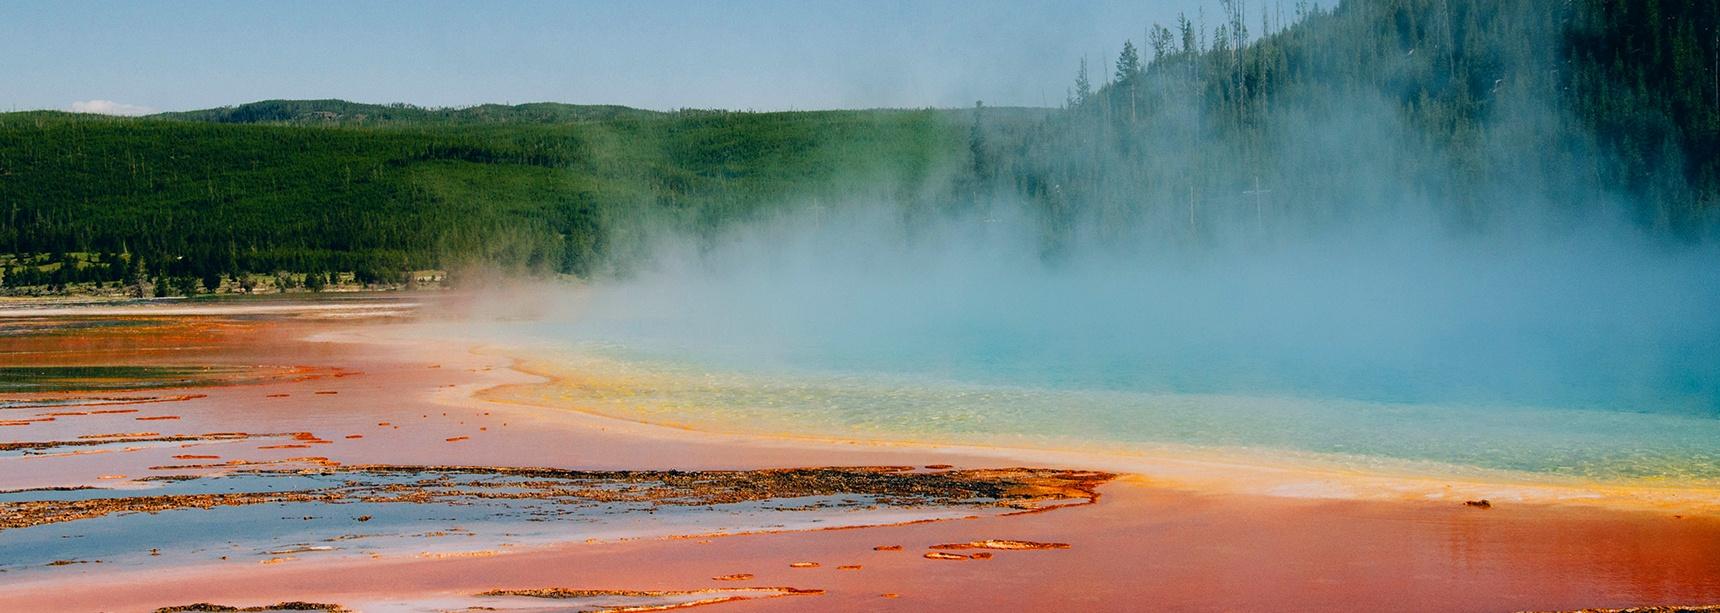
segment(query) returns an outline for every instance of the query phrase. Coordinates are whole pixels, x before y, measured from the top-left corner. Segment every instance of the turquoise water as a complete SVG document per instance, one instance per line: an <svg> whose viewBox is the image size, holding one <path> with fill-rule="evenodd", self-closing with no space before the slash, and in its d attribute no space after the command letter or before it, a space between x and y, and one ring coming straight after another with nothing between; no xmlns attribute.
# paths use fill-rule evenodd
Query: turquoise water
<svg viewBox="0 0 1720 613"><path fill-rule="evenodd" d="M563 369L590 377L596 383L560 390L585 405L616 416L720 430L804 434L886 440L915 440L1032 447L1120 450L1174 444L1316 456L1349 466L1436 463L1444 470L1495 469L1604 480L1646 480L1689 485L1720 484L1720 419L1684 411L1654 412L1499 403L1382 400L1258 390L1202 391L1151 388L1116 372L1098 384L1082 378L1052 379L1069 364L1046 364L1042 371L1021 362L964 377L952 368L833 367L808 360L795 365L738 360L704 349L578 340L545 345ZM561 328L542 335L571 333Z"/></svg>
<svg viewBox="0 0 1720 613"><path fill-rule="evenodd" d="M625 391L595 385L573 393L609 412L652 420L723 429L1024 445L1119 447L1182 444L1329 457L1346 463L1433 462L1455 469L1500 469L1602 479L1649 479L1673 484L1720 482L1720 249L1635 244L1620 233L1460 240L1421 230L1335 236L1316 242L1147 255L1113 247L1049 261L1017 236L993 236L987 224L924 232L935 241L879 240L864 220L765 231L681 256L623 281L600 283L569 296L542 322L502 324L499 333L564 354L572 369L632 381Z"/></svg>

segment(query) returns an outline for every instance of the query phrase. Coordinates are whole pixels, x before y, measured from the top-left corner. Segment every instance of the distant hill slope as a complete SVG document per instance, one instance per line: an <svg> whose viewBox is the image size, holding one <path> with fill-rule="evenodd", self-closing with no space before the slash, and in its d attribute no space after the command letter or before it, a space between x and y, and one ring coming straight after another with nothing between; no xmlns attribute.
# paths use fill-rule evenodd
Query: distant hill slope
<svg viewBox="0 0 1720 613"><path fill-rule="evenodd" d="M454 108L433 108L402 104L366 104L333 99L319 100L267 100L220 108L157 114L154 118L225 123L254 123L368 125L410 123L429 124L538 123L542 124L648 118L662 113L615 105L578 105L546 102L515 105L488 104Z"/></svg>
<svg viewBox="0 0 1720 613"><path fill-rule="evenodd" d="M1081 67L1064 113L1018 142L999 143L996 159L1012 164L995 172L1045 212L1052 251L1083 233L1081 227L1138 241L1144 232L1172 241L1283 239L1310 228L1365 219L1384 224L1433 218L1461 231L1510 230L1621 212L1651 233L1697 240L1720 237L1720 3L1713 0L1347 0L1330 9L1299 2L1289 15L1269 3L1229 1L1175 23L1149 26L1145 44L1126 43L1115 60Z"/></svg>
<svg viewBox="0 0 1720 613"><path fill-rule="evenodd" d="M219 109L129 119L39 111L0 115L0 253L45 254L70 252L133 253L149 277L240 272L431 268L473 263L513 270L590 274L647 223L699 231L793 203L883 192L914 193L962 163L967 138L966 111L834 111L782 113L654 112L619 107L543 104L440 110L327 101L270 101Z"/></svg>
<svg viewBox="0 0 1720 613"><path fill-rule="evenodd" d="M1648 233L1700 241L1720 236L1720 6L1715 0L1349 0L1329 10L1298 2L1290 19L1261 3L1221 2L1214 21L1152 26L1142 47L1127 43L1114 65L1080 74L1065 110L1002 108L745 113L537 103L440 109L327 100L278 100L132 119L44 112L0 114L0 254L30 254L33 262L76 262L64 252L133 253L127 265L149 275L446 267L464 264L587 275L630 260L643 228L663 225L701 233L785 206L878 197L947 209L994 201L1027 208L1049 258L1080 240L1146 246L1287 240L1335 225L1437 219L1454 231L1516 230L1623 211ZM73 264L56 269L63 279L86 273Z"/></svg>

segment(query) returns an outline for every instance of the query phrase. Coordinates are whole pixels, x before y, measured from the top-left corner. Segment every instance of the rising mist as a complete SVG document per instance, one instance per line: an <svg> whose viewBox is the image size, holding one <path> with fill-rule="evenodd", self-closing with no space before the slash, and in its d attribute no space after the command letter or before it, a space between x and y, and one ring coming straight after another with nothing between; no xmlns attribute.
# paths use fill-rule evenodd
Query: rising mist
<svg viewBox="0 0 1720 613"><path fill-rule="evenodd" d="M1027 386L1278 395L1394 402L1523 405L1711 415L1720 411L1720 253L1701 224L1670 228L1663 200L1689 197L1673 153L1642 191L1608 180L1622 162L1593 136L1561 92L1558 11L1530 3L1511 3L1455 43L1448 4L1417 3L1427 24L1417 36L1382 43L1359 34L1390 11L1349 3L1251 40L1240 14L1197 49L1159 48L1147 64L1090 93L1072 93L1071 107L1040 123L998 120L982 108L961 116L972 123L967 171L914 198L865 197L775 208L782 212L711 232L654 232L643 263L579 289L564 313L574 335L702 354L723 367L878 371ZM1273 55L1322 59L1240 92L1225 70L1264 72ZM1341 71L1331 56L1367 55L1362 76ZM1452 58L1487 56L1470 66ZM885 184L864 193L901 192Z"/></svg>

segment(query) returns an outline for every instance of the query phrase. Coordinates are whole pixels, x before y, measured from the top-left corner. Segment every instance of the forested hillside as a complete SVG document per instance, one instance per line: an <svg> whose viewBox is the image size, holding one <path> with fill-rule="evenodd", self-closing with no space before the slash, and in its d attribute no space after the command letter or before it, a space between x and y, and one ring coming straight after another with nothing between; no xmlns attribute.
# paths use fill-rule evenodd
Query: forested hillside
<svg viewBox="0 0 1720 613"><path fill-rule="evenodd" d="M612 105L578 105L554 103L536 103L516 105L487 104L461 108L427 108L400 103L384 105L358 103L341 100L268 100L221 108L158 114L158 118L229 123L273 123L303 125L341 125L420 124L527 123L557 123L628 118L641 119L664 116L663 113Z"/></svg>
<svg viewBox="0 0 1720 613"><path fill-rule="evenodd" d="M39 112L0 115L0 253L23 254L43 270L20 264L8 281L27 284L267 272L360 271L370 278L412 269L479 265L517 272L589 274L616 249L617 235L650 223L701 231L788 202L845 197L859 189L898 185L907 194L959 161L966 128L956 113L933 111L842 111L793 113L651 112L620 108L559 105L490 106L452 111L320 101L274 101L161 118L127 119ZM125 253L130 271L83 265L85 259L115 262ZM67 258L71 252L108 256Z"/></svg>
<svg viewBox="0 0 1720 613"><path fill-rule="evenodd" d="M1456 231L1484 231L1533 223L1560 224L1588 216L1621 214L1651 232L1697 241L1714 235L1720 192L1720 4L1708 0L1351 0L1332 9L1226 0L1215 11L1148 28L1140 45L1128 40L1115 61L1082 62L1064 113L1017 137L976 130L976 147L994 151L976 158L993 189L1018 194L1033 202L1045 226L1045 249L1053 253L1084 237L1129 242L1152 236L1173 243L1231 238L1269 241L1361 218L1436 218Z"/></svg>
<svg viewBox="0 0 1720 613"><path fill-rule="evenodd" d="M1597 216L1624 217L1648 233L1694 242L1714 239L1720 210L1720 3L1706 0L1349 0L1331 8L1224 0L1211 11L1148 27L1116 57L1083 62L1064 108L749 113L541 104L440 109L321 100L279 100L135 119L39 112L0 114L0 255L6 286L220 277L242 273L345 271L372 280L415 269L483 266L514 272L589 275L622 266L637 254L646 227L704 233L786 206L884 198L928 210L1023 205L1040 226L1043 252L1052 257L1079 242L1186 245L1223 240L1274 241L1339 224L1433 218L1458 233L1570 223Z"/></svg>

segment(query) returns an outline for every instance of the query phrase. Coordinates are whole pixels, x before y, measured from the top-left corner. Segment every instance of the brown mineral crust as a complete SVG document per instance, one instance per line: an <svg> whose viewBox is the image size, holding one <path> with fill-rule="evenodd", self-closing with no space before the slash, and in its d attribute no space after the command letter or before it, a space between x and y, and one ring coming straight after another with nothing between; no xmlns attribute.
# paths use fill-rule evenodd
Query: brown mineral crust
<svg viewBox="0 0 1720 613"><path fill-rule="evenodd" d="M1017 550L1034 550L1067 549L1071 547L1068 543L1041 542L1018 540L987 539L961 543L941 544L930 546L931 549L949 550L972 549Z"/></svg>
<svg viewBox="0 0 1720 613"><path fill-rule="evenodd" d="M95 499L0 502L0 530L98 517L121 512L158 512L166 510L290 502L381 502L436 503L459 497L498 499L556 499L563 503L616 502L686 505L706 505L847 493L876 496L888 504L975 504L1024 508L1046 499L1055 500L1091 492L1091 473L1035 469L910 473L891 467L780 469L748 471L583 471L541 468L375 465L342 467L324 457L312 456L265 461L229 460L223 463L153 466L150 470L228 470L251 466L310 463L322 474L415 475L417 482L367 485L351 481L343 486L304 491L142 496ZM527 481L455 483L454 475L494 475L525 477ZM303 474L303 470L248 469L241 472L258 475ZM975 541L1001 548L1027 548L1018 541ZM1040 501L1022 497L1040 495Z"/></svg>
<svg viewBox="0 0 1720 613"><path fill-rule="evenodd" d="M160 436L152 431L132 433L98 434L80 436L77 440L27 441L0 443L0 451L11 451L45 449L64 447L87 446L120 443L224 441L285 436L278 434L266 434L252 435L241 433L213 433L197 435L176 435Z"/></svg>
<svg viewBox="0 0 1720 613"><path fill-rule="evenodd" d="M254 461L233 459L222 463L175 465L159 465L147 467L151 470L214 470L231 469L248 466L277 465L284 464L305 463L326 468L339 467L340 463L321 456L305 456L272 460Z"/></svg>
<svg viewBox="0 0 1720 613"><path fill-rule="evenodd" d="M54 486L5 490L0 490L0 494L15 494L33 492L52 492L79 491L101 489L93 486L85 485L80 485L76 486Z"/></svg>
<svg viewBox="0 0 1720 613"><path fill-rule="evenodd" d="M350 613L350 610L336 604L290 601L263 606L239 607L206 603L198 603L158 608L154 613L256 613L278 611L320 611L328 613Z"/></svg>
<svg viewBox="0 0 1720 613"><path fill-rule="evenodd" d="M607 597L634 597L639 598L709 594L722 594L740 591L754 592L761 591L770 591L788 595L819 595L825 592L821 589L808 589L772 586L768 587L727 588L708 588L684 590L643 590L548 588L524 589L497 589L479 593L475 596L515 596L552 599L565 599Z"/></svg>
<svg viewBox="0 0 1720 613"><path fill-rule="evenodd" d="M750 580L754 578L754 575L750 573L738 573L734 574L724 575L712 577L712 580L717 581L739 581Z"/></svg>
<svg viewBox="0 0 1720 613"><path fill-rule="evenodd" d="M900 545L881 545L873 547L873 551L900 551L904 548Z"/></svg>
<svg viewBox="0 0 1720 613"><path fill-rule="evenodd" d="M508 596L559 599L621 597L645 598L696 595L710 595L706 597L677 603L609 606L603 606L592 610L598 612L659 611L690 608L708 605L784 596L809 595L822 595L824 590L786 587L757 587L753 588L712 588L697 590L675 590L653 591L627 590L582 590L558 588L523 590L493 590L476 596ZM762 591L772 591L776 594L754 595Z"/></svg>
<svg viewBox="0 0 1720 613"><path fill-rule="evenodd" d="M909 467L834 467L725 471L588 471L541 468L434 466L353 465L345 470L393 473L493 474L563 480L646 483L658 483L662 486L635 490L607 490L589 492L594 499L621 501L655 501L671 504L717 504L844 493L877 496L883 504L909 504L915 502L955 502L992 499L996 505L1032 510L1038 503L1071 499L1094 500L1097 486L1114 477L1111 473L1025 468L968 470L939 473L911 473ZM566 484L527 482L515 486L552 487Z"/></svg>
<svg viewBox="0 0 1720 613"><path fill-rule="evenodd" d="M0 410L37 409L46 407L59 408L76 408L106 406L117 406L181 401L204 398L206 394L187 394L161 397L111 398L69 398L80 402L54 402L50 404L41 404L7 407L0 407ZM125 412L137 412L136 408L126 410L90 411L91 414L99 414ZM22 402L42 402L66 398L25 398Z"/></svg>
<svg viewBox="0 0 1720 613"><path fill-rule="evenodd" d="M341 500L343 496L338 492L318 490L307 492L251 492L146 496L76 500L0 502L0 530L21 528L100 517L116 513L139 512L151 513L181 509L209 509L218 507L289 502L333 502Z"/></svg>
<svg viewBox="0 0 1720 613"><path fill-rule="evenodd" d="M923 555L924 558L936 560L965 560L969 559L969 556L960 554L954 554L934 551L932 552L928 552Z"/></svg>
<svg viewBox="0 0 1720 613"><path fill-rule="evenodd" d="M1668 605L1664 606L1655 606L1620 608L1592 608L1568 611L1562 613L1715 613L1720 612L1720 605L1697 605L1693 606L1681 605Z"/></svg>

